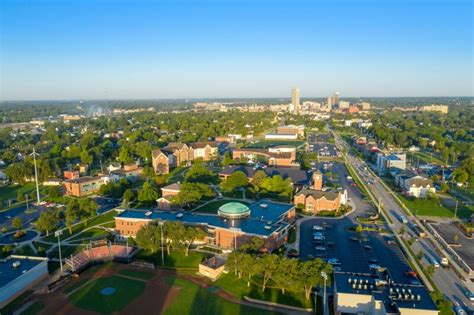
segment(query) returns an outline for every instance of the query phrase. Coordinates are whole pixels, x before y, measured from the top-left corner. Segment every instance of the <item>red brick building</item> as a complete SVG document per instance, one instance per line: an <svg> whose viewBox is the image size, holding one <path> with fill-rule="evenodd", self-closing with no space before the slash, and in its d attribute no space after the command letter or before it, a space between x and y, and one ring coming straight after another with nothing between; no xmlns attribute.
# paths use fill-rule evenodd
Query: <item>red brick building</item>
<svg viewBox="0 0 474 315"><path fill-rule="evenodd" d="M99 191L100 187L103 183L102 177L94 177L84 176L86 177L81 177L69 180L63 182L63 186L65 190L65 194L70 196L81 197L93 194Z"/></svg>
<svg viewBox="0 0 474 315"><path fill-rule="evenodd" d="M304 189L297 193L294 198L294 206L301 206L305 212L315 214L321 211L337 211L341 205L341 192L333 190L327 191L320 191L312 189Z"/></svg>
<svg viewBox="0 0 474 315"><path fill-rule="evenodd" d="M256 161L264 160L270 166L282 167L299 166L299 163L296 162L296 148L292 147L277 147L266 149L254 149L250 148L234 149L232 153L233 159L238 160L242 158L246 158L251 160Z"/></svg>

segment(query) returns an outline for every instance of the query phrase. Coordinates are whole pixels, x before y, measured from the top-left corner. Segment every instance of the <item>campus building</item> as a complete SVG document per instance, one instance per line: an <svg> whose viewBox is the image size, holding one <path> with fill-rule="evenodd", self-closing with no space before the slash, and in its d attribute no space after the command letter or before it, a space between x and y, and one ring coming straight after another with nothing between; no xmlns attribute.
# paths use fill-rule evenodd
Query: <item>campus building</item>
<svg viewBox="0 0 474 315"><path fill-rule="evenodd" d="M171 184L161 188L162 196L157 200L158 206L159 209L164 210L168 210L172 209L172 205L171 198L174 196L178 195L180 191L180 184L178 183L174 183L172 184Z"/></svg>
<svg viewBox="0 0 474 315"><path fill-rule="evenodd" d="M266 163L270 166L281 167L299 167L299 163L296 160L296 148L291 146L278 146L273 148L265 149L258 149L250 148L234 149L232 153L233 159L238 160L245 158L251 161L258 161Z"/></svg>
<svg viewBox="0 0 474 315"><path fill-rule="evenodd" d="M330 190L324 191L312 189L304 189L295 194L294 200L294 206L301 206L304 211L309 213L316 214L321 211L337 211L342 205L346 203L347 197L347 192L345 189L343 192L335 190Z"/></svg>
<svg viewBox="0 0 474 315"><path fill-rule="evenodd" d="M12 255L0 261L0 309L29 289L33 287L38 283L48 277L48 258L23 256Z"/></svg>
<svg viewBox="0 0 474 315"><path fill-rule="evenodd" d="M271 251L283 245L287 239L289 229L295 220L296 214L294 205L266 200L261 200L248 206L241 203L229 202L220 207L217 214L209 214L193 212L149 211L130 209L125 210L115 217L116 231L121 237L135 237L139 229L153 220L168 221L179 221L186 225L201 227L207 234L205 241L209 246L214 246L223 249L235 249L249 242L255 237L264 239L263 251Z"/></svg>
<svg viewBox="0 0 474 315"><path fill-rule="evenodd" d="M218 142L196 142L191 144L179 143L171 143L160 149L152 151L152 163L155 173L160 174L169 174L170 169L181 166L186 165L190 162L199 159L206 161L214 160L218 158Z"/></svg>
<svg viewBox="0 0 474 315"><path fill-rule="evenodd" d="M69 180L63 181L63 186L65 190L65 194L70 196L81 197L96 193L99 191L100 187L103 183L103 179L98 176L95 177L85 176Z"/></svg>
<svg viewBox="0 0 474 315"><path fill-rule="evenodd" d="M433 105L426 106L422 106L420 109L420 111L427 111L434 112L432 111L439 112L445 114L449 113L448 112L448 106L446 105L441 105L431 104Z"/></svg>
<svg viewBox="0 0 474 315"><path fill-rule="evenodd" d="M304 134L305 126L303 125L287 125L285 126L281 126L277 127L277 129L276 133L279 134L290 134L298 136L296 137L304 138Z"/></svg>
<svg viewBox="0 0 474 315"><path fill-rule="evenodd" d="M397 284L392 281L389 276L382 277L366 274L356 274L350 273L334 272L334 313L337 315L358 315L362 314L366 315L437 315L439 312L436 306L425 287L420 285L415 285Z"/></svg>

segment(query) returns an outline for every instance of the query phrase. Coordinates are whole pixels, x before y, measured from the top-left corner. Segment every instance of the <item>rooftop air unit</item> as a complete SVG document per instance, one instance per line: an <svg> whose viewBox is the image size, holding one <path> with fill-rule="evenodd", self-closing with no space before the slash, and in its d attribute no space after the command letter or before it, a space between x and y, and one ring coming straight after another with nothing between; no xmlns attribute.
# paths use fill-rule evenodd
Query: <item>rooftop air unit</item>
<svg viewBox="0 0 474 315"><path fill-rule="evenodd" d="M267 208L268 206L268 204L266 203L261 203L260 206L262 208Z"/></svg>
<svg viewBox="0 0 474 315"><path fill-rule="evenodd" d="M145 217L146 216L148 217L152 215L152 211L148 211L145 213Z"/></svg>
<svg viewBox="0 0 474 315"><path fill-rule="evenodd" d="M20 267L21 264L20 261L14 261L12 264L13 268L17 268Z"/></svg>

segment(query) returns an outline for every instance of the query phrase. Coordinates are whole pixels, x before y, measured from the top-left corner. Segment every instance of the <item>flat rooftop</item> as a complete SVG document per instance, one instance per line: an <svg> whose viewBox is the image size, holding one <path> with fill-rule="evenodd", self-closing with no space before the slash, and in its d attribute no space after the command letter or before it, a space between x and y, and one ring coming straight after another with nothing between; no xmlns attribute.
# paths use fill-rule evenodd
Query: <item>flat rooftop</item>
<svg viewBox="0 0 474 315"><path fill-rule="evenodd" d="M10 258L0 260L0 288L3 287L20 276L33 268L45 260L43 259L16 258ZM13 263L17 261L21 263L18 267L13 267Z"/></svg>
<svg viewBox="0 0 474 315"><path fill-rule="evenodd" d="M424 310L436 310L437 308L425 287L421 285L410 285L393 283L389 286L386 282L382 282L378 277L367 274L334 272L334 279L337 292L349 294L372 295L375 299L383 302L387 307L395 309L402 308Z"/></svg>
<svg viewBox="0 0 474 315"><path fill-rule="evenodd" d="M216 214L209 214L188 212L182 211L178 212L166 211L152 211L151 215L147 216L147 210L142 210L128 209L117 215L118 218L127 218L148 220L181 221L188 224L201 225L206 225L210 227L220 228L234 230L239 230L248 234L252 234L262 236L269 236L280 229L288 226L289 223L281 222L282 217L295 206L291 204L282 203L266 200L261 200L248 206L250 210L250 216L238 219L230 219L222 217ZM176 214L181 213L182 217L178 218Z"/></svg>

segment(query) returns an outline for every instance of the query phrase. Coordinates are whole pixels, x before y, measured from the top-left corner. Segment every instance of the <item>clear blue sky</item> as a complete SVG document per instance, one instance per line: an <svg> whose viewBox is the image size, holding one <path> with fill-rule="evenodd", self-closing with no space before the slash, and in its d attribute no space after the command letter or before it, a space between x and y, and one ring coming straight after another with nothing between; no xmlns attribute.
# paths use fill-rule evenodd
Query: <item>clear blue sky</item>
<svg viewBox="0 0 474 315"><path fill-rule="evenodd" d="M291 86L299 86L303 97L326 96L336 90L344 96L473 96L473 1L467 0L384 0L362 1L355 0L271 1L258 0L248 1L223 0L219 1L146 1L70 0L54 1L32 0L1 0L1 39L0 56L1 66L0 99L104 99L106 90L109 99L125 98L270 97L289 97Z"/></svg>

